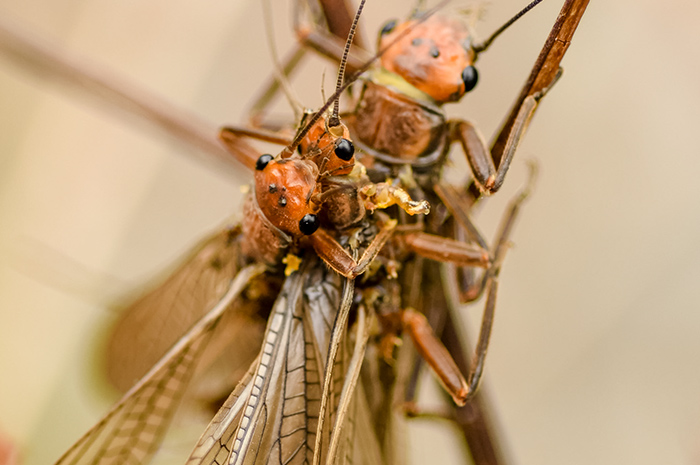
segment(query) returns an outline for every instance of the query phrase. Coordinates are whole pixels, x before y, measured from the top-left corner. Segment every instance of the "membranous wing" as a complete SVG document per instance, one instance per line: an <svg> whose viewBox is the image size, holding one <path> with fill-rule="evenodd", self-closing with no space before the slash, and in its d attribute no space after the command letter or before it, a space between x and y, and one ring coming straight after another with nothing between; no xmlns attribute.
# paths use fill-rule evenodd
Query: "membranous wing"
<svg viewBox="0 0 700 465"><path fill-rule="evenodd" d="M251 280L265 269L260 265L253 265L241 270L229 284L227 290L205 316L196 323L134 387L91 429L58 460L57 464L141 464L147 461L160 443L169 421L193 372L196 363L221 316L241 294Z"/></svg>
<svg viewBox="0 0 700 465"><path fill-rule="evenodd" d="M237 239L240 231L226 228L205 239L189 253L169 276L135 301L123 309L108 341L106 365L109 381L123 392L132 387L197 320L203 317L225 294L231 281L240 269L240 249Z"/></svg>
<svg viewBox="0 0 700 465"><path fill-rule="evenodd" d="M239 385L203 434L188 461L188 465L215 464L303 464L312 462L317 433L318 419L322 393L322 380L331 329L340 305L342 279L318 260L313 261L287 278L273 308L265 335L262 349L245 380ZM334 420L344 382L349 355L346 347L349 338L345 337L342 342L333 372L333 390L329 395L330 411L323 430L322 453L326 454L332 436ZM322 463L345 463L355 452L352 439L357 428L352 422L359 405L352 403L338 454L331 460L324 455Z"/></svg>

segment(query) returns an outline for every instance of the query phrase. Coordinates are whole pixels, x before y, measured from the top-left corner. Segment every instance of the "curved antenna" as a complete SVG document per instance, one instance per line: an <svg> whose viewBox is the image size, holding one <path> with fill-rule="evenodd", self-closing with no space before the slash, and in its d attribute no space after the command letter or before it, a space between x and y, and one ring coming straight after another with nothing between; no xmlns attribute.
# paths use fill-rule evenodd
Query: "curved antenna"
<svg viewBox="0 0 700 465"><path fill-rule="evenodd" d="M282 154L292 154L313 125L321 118L324 113L343 92L353 83L358 79L361 74L368 70L371 65L385 53L388 49L401 40L412 31L414 27L424 22L447 4L451 0L443 0L437 5L429 10L410 27L408 27L402 31L386 46L380 50L369 60L360 67L347 79L343 83L329 98L320 109L313 114L307 122L305 127L299 131L292 143L282 151Z"/></svg>
<svg viewBox="0 0 700 465"><path fill-rule="evenodd" d="M357 29L357 25L366 0L361 0L349 31L340 63L339 63L336 86L336 91L342 86L344 77L347 60L351 45ZM340 125L339 112L339 97L334 102L333 111L328 123L329 127L335 127Z"/></svg>
<svg viewBox="0 0 700 465"><path fill-rule="evenodd" d="M477 54L487 49L496 38L503 32L520 18L540 3L543 0L534 0L493 33L489 38L482 42L473 46L472 45L472 50Z"/></svg>

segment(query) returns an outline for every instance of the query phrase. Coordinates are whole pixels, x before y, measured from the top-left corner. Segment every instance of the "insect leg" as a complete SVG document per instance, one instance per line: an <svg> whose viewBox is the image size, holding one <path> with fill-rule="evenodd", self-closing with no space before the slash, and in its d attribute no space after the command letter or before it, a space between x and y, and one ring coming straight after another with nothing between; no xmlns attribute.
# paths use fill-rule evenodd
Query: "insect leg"
<svg viewBox="0 0 700 465"><path fill-rule="evenodd" d="M333 459L337 458L338 449L343 438L342 432L346 416L355 392L369 336L369 328L370 320L366 315L365 307L361 305L358 309L358 320L356 325L357 331L354 351L350 362L338 405L333 433L329 447L328 457Z"/></svg>
<svg viewBox="0 0 700 465"><path fill-rule="evenodd" d="M277 77L273 76L258 93L258 97L255 98L248 113L248 123L254 127L258 127L263 123L265 116L265 112L268 106L276 96L280 89L280 85L278 81ZM307 51L303 46L299 45L281 62L280 69L282 76L288 77L301 62Z"/></svg>
<svg viewBox="0 0 700 465"><path fill-rule="evenodd" d="M486 282L487 296L473 363L468 377L469 391L469 396L473 395L479 384L483 371L483 367L489 343L495 310L498 284L498 278L505 255L509 247L509 238L523 202L530 194L536 178L536 167L531 164L531 174L526 186L510 204L504 217L495 244L492 265L487 271L485 278Z"/></svg>
<svg viewBox="0 0 700 465"><path fill-rule="evenodd" d="M319 465L322 452L322 443L324 435L324 425L325 425L331 388L331 382L333 378L333 369L338 350L340 346L340 341L345 331L354 293L354 279L345 279L342 292L342 297L340 307L336 315L328 348L328 355L326 359L325 371L323 379L323 387L319 411L317 429L313 457L313 465Z"/></svg>
<svg viewBox="0 0 700 465"><path fill-rule="evenodd" d="M533 167L528 185L511 203L504 217L494 248L493 258L487 257L487 268L481 286L487 290L487 295L477 347L475 351L474 362L467 376L468 384L464 385L462 376L450 354L441 343L439 343L426 319L419 312L407 311L403 317L404 326L408 331L414 341L417 350L438 376L442 383L458 405L462 405L474 395L480 381L491 332L495 310L498 282L498 277L508 246L508 241L516 218L519 212L521 205L530 193L535 177L535 168ZM434 236L438 239L442 239L445 246L450 245L449 241L460 244L455 240ZM424 306L426 311L430 310L431 302L426 302ZM448 262L454 262L454 260L445 259L437 261Z"/></svg>
<svg viewBox="0 0 700 465"><path fill-rule="evenodd" d="M410 335L418 352L433 370L447 391L452 397L455 403L460 407L465 404L469 391L467 384L452 357L444 346L435 335L424 315L412 309L405 309L402 316L404 328Z"/></svg>
<svg viewBox="0 0 700 465"><path fill-rule="evenodd" d="M471 220L470 212L475 203L467 201L468 199L454 187L445 183L439 183L434 186L435 192L457 224L453 226L455 237L461 240L467 240L478 245L487 251L490 247L478 229ZM476 300L482 295L485 285L485 272L480 273L473 267L458 266L455 270L456 278L456 283L458 287L460 302L466 303Z"/></svg>
<svg viewBox="0 0 700 465"><path fill-rule="evenodd" d="M289 77L299 64L307 51L311 49L335 62L340 62L343 53L344 43L348 35L353 20L352 9L344 0L320 0L320 8L310 13L312 17L311 25L302 24L302 3L315 10L310 2L303 0L296 0L294 8L294 27L300 44L289 54L281 65L283 77ZM267 107L280 89L278 79L274 77L266 83L253 103L249 112L249 121L255 126L261 125ZM363 47L359 32L354 40L353 48L348 58L348 69L352 72L360 67L372 57ZM327 30L320 24L325 23Z"/></svg>
<svg viewBox="0 0 700 465"><path fill-rule="evenodd" d="M390 237L396 224L393 220L383 226L363 253L358 261L354 258L338 243L336 239L323 229L320 229L315 233L309 237L310 241L318 255L332 268L341 275L353 279L363 273L372 262L383 246Z"/></svg>
<svg viewBox="0 0 700 465"><path fill-rule="evenodd" d="M332 34L317 27L312 28L298 28L296 31L300 41L303 45L334 61L340 61L343 51L344 41ZM348 57L347 67L349 72L353 72L361 67L372 58L373 55L363 49L353 48Z"/></svg>
<svg viewBox="0 0 700 465"><path fill-rule="evenodd" d="M403 239L410 250L424 257L438 261L454 263L463 266L474 266L484 268L490 267L490 259L488 251L477 245L423 232L416 232L403 235Z"/></svg>
<svg viewBox="0 0 700 465"><path fill-rule="evenodd" d="M459 141L465 153L477 184L484 193L489 194L496 192L502 185L516 150L540 101L558 80L562 72L561 68L549 85L532 95L528 95L523 101L514 118L501 153L497 154L489 150L483 138L475 126L465 120L454 120L450 122L451 137Z"/></svg>
<svg viewBox="0 0 700 465"><path fill-rule="evenodd" d="M241 137L247 137L262 141L286 146L292 142L292 138L284 135L283 133L275 131L271 131L263 129L243 127L233 126L228 126L221 129L219 135L220 139L225 140L229 138L235 139Z"/></svg>
<svg viewBox="0 0 700 465"><path fill-rule="evenodd" d="M255 170L256 163L261 154L256 150L243 141L243 137L251 137L275 143L283 143L283 139L274 137L272 135L257 131L231 127L225 127L220 130L219 135L219 139L227 150L234 158L252 171Z"/></svg>
<svg viewBox="0 0 700 465"><path fill-rule="evenodd" d="M416 389L420 372L424 359L416 357L406 388L404 398L404 408L407 416L421 418L438 418L452 420L460 430L474 463L478 465L497 465L506 463L498 429L494 422L492 413L488 407L489 403L484 390L478 390L463 407L451 404L447 410L423 409L415 403ZM416 302L429 321L455 362L461 373L469 373L471 367L468 352L469 342L460 330L459 311L456 307L457 297L456 289L450 285L450 280L445 280L441 268L445 265L432 261L425 261L421 274L426 293L421 300Z"/></svg>
<svg viewBox="0 0 700 465"><path fill-rule="evenodd" d="M487 398L488 392L480 388L464 406L452 406L451 418L460 430L467 444L474 463L478 465L496 465L506 463L504 445L499 442L499 435L495 432L499 429L494 423L494 417L489 407L491 404ZM455 362L462 373L469 373L471 369L470 361L466 355L466 350L470 343L458 329L458 323L453 317L450 311L446 311L444 328L442 332L441 340L449 352L453 355Z"/></svg>
<svg viewBox="0 0 700 465"><path fill-rule="evenodd" d="M571 42L572 38L587 7L589 0L566 0L534 65L530 75L497 136L495 137L491 147L491 152L494 157L494 164L498 165L504 152L511 129L525 99L529 96L534 96L552 86L559 72L560 64Z"/></svg>
<svg viewBox="0 0 700 465"><path fill-rule="evenodd" d="M497 166L500 173L494 177L493 186L489 193L495 192L501 185L516 146L535 110L539 101L554 84L561 74L560 64L571 42L572 38L587 7L589 0L566 0L534 65L530 75L522 89L502 127L493 140L490 151L493 166Z"/></svg>
<svg viewBox="0 0 700 465"><path fill-rule="evenodd" d="M216 138L217 126L186 109L177 106L147 91L113 70L94 66L84 59L54 46L51 41L36 37L14 25L0 21L0 53L19 66L53 83L59 83L73 90L77 89L84 95L97 99L107 107L125 110L138 121L154 125L168 135L200 150L190 154L208 162L216 161L219 166L230 166L230 157ZM234 145L233 149L244 153L254 149L241 141Z"/></svg>

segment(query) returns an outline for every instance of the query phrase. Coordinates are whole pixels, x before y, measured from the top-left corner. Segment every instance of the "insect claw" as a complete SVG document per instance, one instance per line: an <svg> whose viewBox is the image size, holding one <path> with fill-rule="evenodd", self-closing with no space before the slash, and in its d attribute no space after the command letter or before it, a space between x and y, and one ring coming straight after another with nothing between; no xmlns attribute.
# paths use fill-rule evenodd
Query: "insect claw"
<svg viewBox="0 0 700 465"><path fill-rule="evenodd" d="M486 193L489 194L492 192L495 186L496 179L495 174L490 176L489 176L483 186Z"/></svg>
<svg viewBox="0 0 700 465"><path fill-rule="evenodd" d="M411 401L405 401L400 407L408 418L417 418L434 419L454 421L456 420L453 411L442 408L434 408L427 410L418 406L417 402Z"/></svg>
<svg viewBox="0 0 700 465"><path fill-rule="evenodd" d="M402 345L403 340L395 335L388 335L383 337L380 341L379 346L379 350L381 355L384 362L391 366L394 366L396 362L396 359L394 355L394 349Z"/></svg>
<svg viewBox="0 0 700 465"><path fill-rule="evenodd" d="M469 388L465 386L457 392L451 394L451 396L456 405L460 407L465 406L466 402L470 396Z"/></svg>

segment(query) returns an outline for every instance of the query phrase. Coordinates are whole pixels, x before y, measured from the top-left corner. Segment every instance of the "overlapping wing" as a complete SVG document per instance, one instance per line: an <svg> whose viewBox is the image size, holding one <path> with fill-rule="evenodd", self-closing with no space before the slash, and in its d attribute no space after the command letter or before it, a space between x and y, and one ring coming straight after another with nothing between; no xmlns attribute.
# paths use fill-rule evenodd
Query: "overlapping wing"
<svg viewBox="0 0 700 465"><path fill-rule="evenodd" d="M117 404L91 429L58 460L57 464L140 464L147 461L160 443L170 419L191 376L199 356L208 341L214 327L223 313L240 294L252 278L262 272L264 267L256 264L241 270L229 284L228 289L212 309L191 328L135 386L131 388Z"/></svg>
<svg viewBox="0 0 700 465"><path fill-rule="evenodd" d="M106 366L109 380L123 392L127 390L151 368L166 352L192 325L215 305L227 291L229 284L239 270L240 254L236 238L238 234L235 230L224 229L203 240L166 279L123 310L108 342Z"/></svg>
<svg viewBox="0 0 700 465"><path fill-rule="evenodd" d="M318 261L314 261L287 278L272 311L258 360L254 363L245 381L238 386L199 440L187 464L196 465L306 464L311 462L316 441L318 418L322 392L322 376L331 330L341 299L341 278ZM332 427L348 362L345 337L333 370L334 386L329 403L332 407L321 442L325 455L332 437ZM356 428L348 423L348 427L343 429L343 436L337 457L343 457L336 463L350 463L352 457L359 448L351 447ZM357 404L352 404L346 419L354 421ZM335 461L324 458L324 463ZM378 463L357 461L353 463Z"/></svg>

